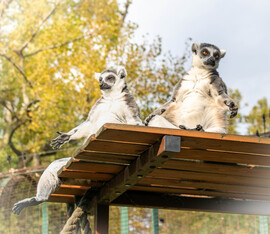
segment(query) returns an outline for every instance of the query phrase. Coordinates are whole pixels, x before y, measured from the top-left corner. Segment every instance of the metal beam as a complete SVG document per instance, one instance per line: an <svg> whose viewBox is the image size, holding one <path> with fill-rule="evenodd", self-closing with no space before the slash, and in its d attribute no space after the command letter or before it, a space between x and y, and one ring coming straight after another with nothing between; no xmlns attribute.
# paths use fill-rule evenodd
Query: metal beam
<svg viewBox="0 0 270 234"><path fill-rule="evenodd" d="M270 216L270 202L257 201L245 200L223 199L219 198L186 197L178 195L167 194L161 193L145 192L131 191L127 191L119 197L112 202L111 205L129 206L136 207L162 208L167 209L187 210L194 211L212 212L225 213L244 214L261 215L266 215Z"/></svg>
<svg viewBox="0 0 270 234"><path fill-rule="evenodd" d="M126 191L144 177L151 173L153 170L161 165L169 159L176 153L180 152L180 142L181 140L179 136L174 136L166 135L160 141L153 145L140 156L136 159L130 165L125 167L120 173L104 185L100 190L97 196L97 203L108 204Z"/></svg>

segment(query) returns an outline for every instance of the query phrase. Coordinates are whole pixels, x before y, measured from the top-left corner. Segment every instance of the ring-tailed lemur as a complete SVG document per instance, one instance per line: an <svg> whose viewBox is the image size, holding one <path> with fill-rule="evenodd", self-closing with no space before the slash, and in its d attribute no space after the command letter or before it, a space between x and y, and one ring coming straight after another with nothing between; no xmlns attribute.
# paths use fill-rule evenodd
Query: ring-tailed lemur
<svg viewBox="0 0 270 234"><path fill-rule="evenodd" d="M123 68L117 70L113 69L106 70L101 73L96 73L96 78L98 78L100 84L100 88L102 92L102 97L98 100L89 113L87 120L67 133L58 133L61 135L51 141L54 148L58 148L65 143L71 140L87 137L95 133L104 123L122 123L139 125L143 125L140 116L138 107L133 96L129 92L126 82L127 71ZM15 214L19 214L25 207L37 205L47 200L52 193L58 188L61 182L56 173L63 167L64 167L71 158L63 158L54 161L49 165L43 173L38 183L36 196L22 200L16 203L12 209Z"/></svg>
<svg viewBox="0 0 270 234"><path fill-rule="evenodd" d="M63 158L53 161L46 169L41 176L38 183L37 188L37 192L35 197L27 198L18 202L14 204L12 210L14 214L20 214L20 213L24 208L37 205L48 200L49 196L59 187L60 183L61 183L59 178L58 177L57 173L60 169L66 165L66 163L72 158L68 157L70 158Z"/></svg>
<svg viewBox="0 0 270 234"><path fill-rule="evenodd" d="M225 50L221 50L214 45L203 43L201 44L195 42L192 46L192 67L175 87L172 96L171 100L156 110L146 118L145 123L149 126L176 128L185 129L194 129L200 131L226 133L226 113L229 109L231 112L230 118L237 116L238 107L228 95L226 85L219 76L219 74L216 70L218 67L220 59L224 57L226 52Z"/></svg>
<svg viewBox="0 0 270 234"><path fill-rule="evenodd" d="M74 128L67 133L56 132L60 135L58 137L52 140L51 145L54 149L58 149L64 144L72 140L76 140L82 138L86 138L98 131L100 127L106 123L119 123L139 125L143 125L143 124L140 118L140 113L139 108L134 98L130 93L127 87L126 79L127 73L125 68L119 68L118 70L114 69L110 69L106 70L101 73L96 73L96 77L99 81L102 93L102 97L97 101L90 111L87 120L78 126Z"/></svg>

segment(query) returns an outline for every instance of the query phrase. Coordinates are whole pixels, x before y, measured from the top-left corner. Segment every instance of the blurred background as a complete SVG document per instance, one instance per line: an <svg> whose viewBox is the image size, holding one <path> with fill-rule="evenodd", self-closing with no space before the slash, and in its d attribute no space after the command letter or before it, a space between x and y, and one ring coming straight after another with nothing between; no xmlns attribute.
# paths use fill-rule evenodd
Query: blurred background
<svg viewBox="0 0 270 234"><path fill-rule="evenodd" d="M170 97L174 86L191 66L191 55L190 48L193 42L205 42L214 44L228 52L220 64L219 72L229 89L230 94L240 107L238 117L228 120L229 133L247 135L257 135L269 137L270 128L269 83L270 48L267 43L270 39L269 20L270 2L265 0L249 1L192 0L157 0L118 0L0 0L0 197L0 230L9 233L41 233L42 213L43 205L27 210L22 218L9 213L13 203L35 193L36 184L41 173L51 161L64 156L71 156L76 148L81 142L70 143L58 151L52 150L49 145L50 140L56 136L56 130L66 132L84 120L92 106L100 95L98 84L94 77L94 72L100 72L106 68L121 65L125 66L128 73L128 86L140 106L143 119L155 108L166 102ZM160 233L209 233L209 226L212 233L259 233L260 226L257 216L232 215L160 210ZM149 209L129 209L130 233L149 233L151 229L151 213ZM64 205L48 203L50 233L58 233L67 217ZM120 233L120 208L112 207L110 233Z"/></svg>

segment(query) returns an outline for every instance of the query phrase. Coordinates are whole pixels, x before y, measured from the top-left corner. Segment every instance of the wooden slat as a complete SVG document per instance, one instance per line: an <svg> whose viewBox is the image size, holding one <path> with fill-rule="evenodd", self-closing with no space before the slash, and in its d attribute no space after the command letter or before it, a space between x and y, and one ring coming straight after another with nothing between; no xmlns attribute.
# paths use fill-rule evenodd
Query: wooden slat
<svg viewBox="0 0 270 234"><path fill-rule="evenodd" d="M176 160L170 160L166 162L159 168L169 169L184 170L199 172L214 173L215 173L227 175L231 175L242 176L251 177L270 178L270 168L249 167L245 166L237 165L232 166L230 165L224 165L216 163L205 163L202 161L196 162L192 161Z"/></svg>
<svg viewBox="0 0 270 234"><path fill-rule="evenodd" d="M62 185L69 185L73 186L74 185L78 186L91 187L101 187L103 184L103 182L92 181L90 180L83 179L67 178L61 178L61 181Z"/></svg>
<svg viewBox="0 0 270 234"><path fill-rule="evenodd" d="M51 194L48 200L48 202L66 203L75 203L75 199L73 195L67 195Z"/></svg>
<svg viewBox="0 0 270 234"><path fill-rule="evenodd" d="M126 141L134 142L138 141L136 134L141 133L150 134L152 138L154 134L161 134L181 136L182 141L180 146L187 147L191 147L197 149L212 149L225 151L238 152L254 153L261 154L270 155L270 139L254 137L225 134L202 132L163 128L149 127L115 124L105 124L99 131L97 134L97 139L116 140L114 141L126 139Z"/></svg>
<svg viewBox="0 0 270 234"><path fill-rule="evenodd" d="M100 162L114 163L125 164L130 164L130 162L134 160L138 156L129 155L115 154L109 153L105 153L94 151L90 151L82 150L82 151L78 153L75 157L77 159L82 159L80 160L95 162L93 161Z"/></svg>
<svg viewBox="0 0 270 234"><path fill-rule="evenodd" d="M192 159L199 160L203 160L217 162L237 163L244 164L258 165L265 166L270 166L270 156L266 156L254 154L244 153L234 153L219 151L204 150L198 149L181 148L181 151L174 156L174 158Z"/></svg>
<svg viewBox="0 0 270 234"><path fill-rule="evenodd" d="M178 170L158 169L154 170L149 176L155 177L158 178L168 178L182 180L180 179L189 180L194 180L207 182L222 183L229 184L250 185L265 187L270 187L270 180L268 179L259 178L247 177L239 176L225 175L214 173L207 173Z"/></svg>
<svg viewBox="0 0 270 234"><path fill-rule="evenodd" d="M149 176L143 179L136 185L141 186L158 186L163 187L161 186L167 187L169 186L177 188L188 189L203 189L203 190L207 189L214 190L222 192L231 192L238 193L251 194L255 195L256 194L265 195L270 197L270 188L267 188L255 186L236 185L228 184L224 184L205 182L196 181L188 180L185 181L169 179L154 178Z"/></svg>
<svg viewBox="0 0 270 234"><path fill-rule="evenodd" d="M131 143L127 141L125 142L118 142L108 141L98 140L93 137L92 138L88 145L84 148L85 150L96 151L106 152L113 153L118 153L135 155L139 155L143 152L149 148L149 145L146 145Z"/></svg>
<svg viewBox="0 0 270 234"><path fill-rule="evenodd" d="M175 152L179 152L180 148L180 137L174 136L164 136L161 141L156 143L152 146L133 162L128 166L127 166L116 176L111 180L104 185L100 190L97 196L97 201L101 203L109 204L113 200L129 189L129 188L135 184L142 178L152 172L156 168L172 157Z"/></svg>
<svg viewBox="0 0 270 234"><path fill-rule="evenodd" d="M194 195L205 196L230 198L248 199L257 200L270 201L270 197L268 196L262 195L258 195L235 193L230 193L211 191L207 191L191 189L171 188L167 187L149 186L135 186L130 189L132 191L146 191L150 192L167 193L183 195L183 194L188 195Z"/></svg>
<svg viewBox="0 0 270 234"><path fill-rule="evenodd" d="M111 179L114 175L112 174L94 173L87 172L81 171L76 171L65 169L63 169L63 170L59 175L60 178L68 178L83 179L87 179L97 181L107 181Z"/></svg>
<svg viewBox="0 0 270 234"><path fill-rule="evenodd" d="M270 202L256 201L249 201L236 199L216 198L190 197L181 196L177 195L160 193L148 192L128 191L113 201L112 205L143 207L157 208L168 209L187 210L208 212L231 213L242 214L265 215L270 215Z"/></svg>
<svg viewBox="0 0 270 234"><path fill-rule="evenodd" d="M54 193L55 194L59 194L76 195L80 195L80 196L84 195L85 192L89 189L91 188L89 187L84 186L70 185L66 185L62 184Z"/></svg>
<svg viewBox="0 0 270 234"><path fill-rule="evenodd" d="M77 161L73 161L67 168L67 169L72 170L88 172L102 173L106 173L115 174L121 171L124 167L124 166L109 164L97 163L78 161L80 160L75 160Z"/></svg>

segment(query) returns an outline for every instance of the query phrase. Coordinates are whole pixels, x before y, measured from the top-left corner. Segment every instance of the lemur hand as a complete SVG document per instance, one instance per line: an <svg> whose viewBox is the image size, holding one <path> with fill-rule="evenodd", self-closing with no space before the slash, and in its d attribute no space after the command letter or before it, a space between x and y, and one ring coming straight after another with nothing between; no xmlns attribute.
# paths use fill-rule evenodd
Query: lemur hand
<svg viewBox="0 0 270 234"><path fill-rule="evenodd" d="M144 122L146 126L147 126L154 116L159 115L160 115L165 112L165 109L163 108L159 109L158 109L153 112L146 118Z"/></svg>
<svg viewBox="0 0 270 234"><path fill-rule="evenodd" d="M68 142L70 138L70 134L69 136L68 134L57 131L57 132L59 135L59 136L52 140L50 146L54 149L58 149L64 144Z"/></svg>
<svg viewBox="0 0 270 234"><path fill-rule="evenodd" d="M238 108L237 106L233 101L228 99L229 100L225 100L224 103L226 105L230 108L229 109L231 112L230 118L232 118L236 116L238 112Z"/></svg>

